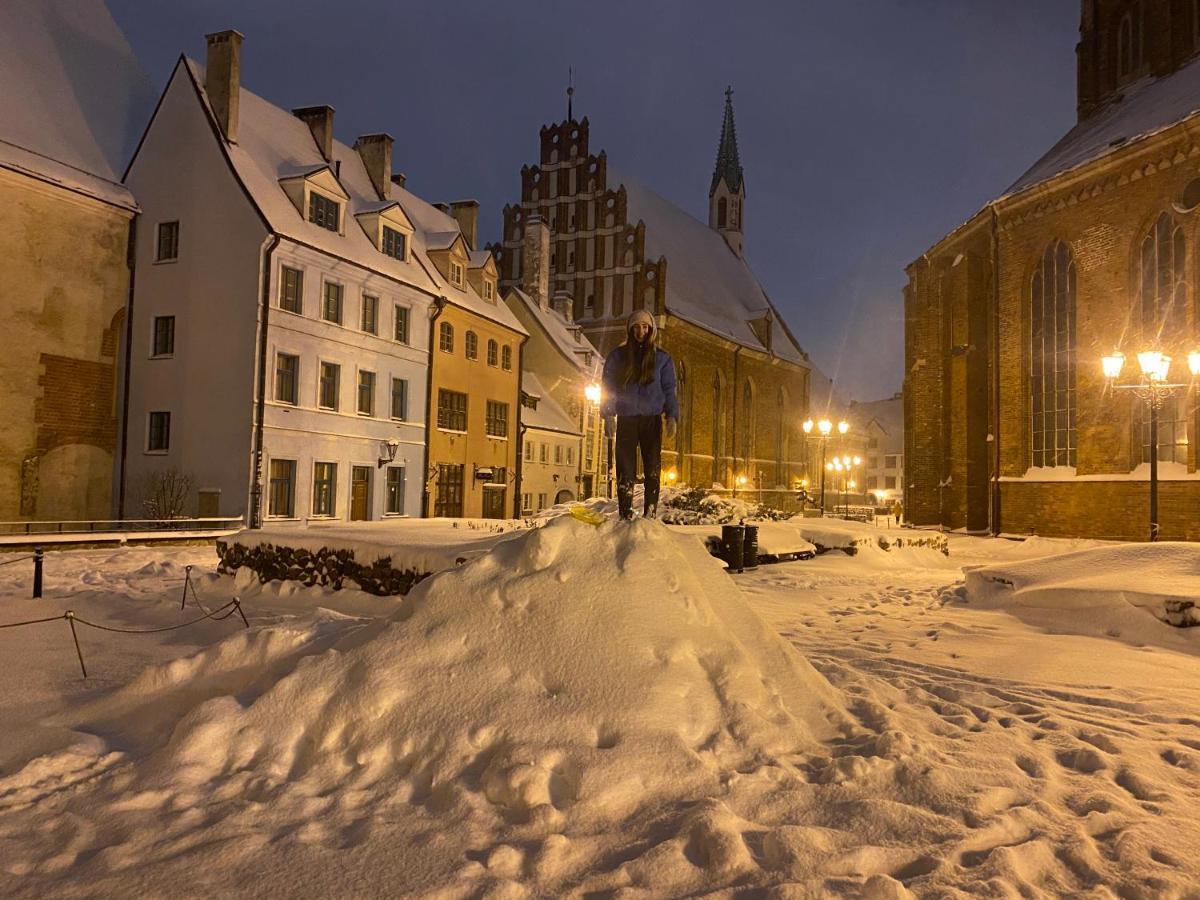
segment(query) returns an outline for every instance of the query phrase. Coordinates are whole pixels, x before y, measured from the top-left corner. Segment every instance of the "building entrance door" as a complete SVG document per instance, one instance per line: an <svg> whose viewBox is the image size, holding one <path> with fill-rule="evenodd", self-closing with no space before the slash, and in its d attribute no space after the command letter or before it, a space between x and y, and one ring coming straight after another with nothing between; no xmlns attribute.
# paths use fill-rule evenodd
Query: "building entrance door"
<svg viewBox="0 0 1200 900"><path fill-rule="evenodd" d="M369 467L363 466L353 466L352 470L350 520L355 521L369 520L370 516L369 504L370 492L370 479L371 471Z"/></svg>
<svg viewBox="0 0 1200 900"><path fill-rule="evenodd" d="M501 519L505 518L505 498L507 493L506 489L484 489L483 494L483 517L488 518Z"/></svg>

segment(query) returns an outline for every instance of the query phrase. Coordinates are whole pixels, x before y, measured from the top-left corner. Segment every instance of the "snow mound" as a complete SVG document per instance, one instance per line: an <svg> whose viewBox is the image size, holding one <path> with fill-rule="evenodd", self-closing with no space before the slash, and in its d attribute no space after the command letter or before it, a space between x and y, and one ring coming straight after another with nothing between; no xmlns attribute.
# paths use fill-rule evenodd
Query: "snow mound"
<svg viewBox="0 0 1200 900"><path fill-rule="evenodd" d="M1184 635L1162 626L1200 624L1193 605L1200 596L1200 546L1191 543L1165 542L1161 543L1100 545L1081 550L965 570L965 581L956 594L973 605L988 608L1006 608L1030 614L1070 632L1125 637L1151 643L1175 643Z"/></svg>
<svg viewBox="0 0 1200 900"><path fill-rule="evenodd" d="M353 840L354 809L399 803L384 819L426 828L425 841L452 827L454 849L406 860L376 859L372 865L408 867L397 884L424 891L458 877L490 884L511 869L551 892L595 867L602 837L682 803L699 804L679 824L709 868L738 871L745 846L728 847L722 824L703 812L737 773L792 760L852 727L836 690L747 606L738 589L697 541L652 521L590 525L565 516L503 543L479 559L427 579L388 618L360 619L331 614L243 632L191 657L151 670L71 724L109 740L97 756L118 747L139 764L93 787L88 841L113 856L129 815L143 815L145 806L175 811L167 830L187 830L181 811L201 804L210 840L215 821L230 833L341 848ZM139 878L161 866L167 882L206 859L202 848L180 856L172 839L139 851ZM494 848L465 869L462 844ZM531 841L543 847L535 869L521 860ZM66 779L81 768L76 747L64 761ZM43 784L52 762L35 761Z"/></svg>

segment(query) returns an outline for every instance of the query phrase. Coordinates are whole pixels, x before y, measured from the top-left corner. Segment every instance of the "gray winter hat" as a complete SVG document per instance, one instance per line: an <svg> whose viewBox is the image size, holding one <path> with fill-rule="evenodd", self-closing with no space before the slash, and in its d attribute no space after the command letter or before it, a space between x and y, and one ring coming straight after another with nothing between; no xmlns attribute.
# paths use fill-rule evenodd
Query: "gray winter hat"
<svg viewBox="0 0 1200 900"><path fill-rule="evenodd" d="M652 338L656 335L657 327L653 316L644 309L637 309L628 318L626 326L627 332L631 331L634 325L639 323L648 325L650 328L650 334Z"/></svg>

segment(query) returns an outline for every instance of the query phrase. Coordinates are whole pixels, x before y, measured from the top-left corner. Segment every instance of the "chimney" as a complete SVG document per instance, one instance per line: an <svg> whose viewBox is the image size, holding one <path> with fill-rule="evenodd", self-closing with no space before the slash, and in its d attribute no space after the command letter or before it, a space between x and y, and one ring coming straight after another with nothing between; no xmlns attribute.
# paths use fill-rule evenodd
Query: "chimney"
<svg viewBox="0 0 1200 900"><path fill-rule="evenodd" d="M559 313L567 323L573 323L573 308L574 304L571 292L565 289L559 289L554 292L552 305L555 312Z"/></svg>
<svg viewBox="0 0 1200 900"><path fill-rule="evenodd" d="M529 217L525 223L522 248L521 267L522 289L543 309L547 309L549 302L549 258L550 236L546 221L536 214Z"/></svg>
<svg viewBox="0 0 1200 900"><path fill-rule="evenodd" d="M331 162L333 154L333 121L334 109L326 105L293 109L293 114L299 118L307 124L319 149L326 162Z"/></svg>
<svg viewBox="0 0 1200 900"><path fill-rule="evenodd" d="M395 185L401 188L404 188L406 184L406 175L403 173L393 173L391 177L391 182Z"/></svg>
<svg viewBox="0 0 1200 900"><path fill-rule="evenodd" d="M476 249L479 203L475 200L452 201L449 205L450 215L456 219L465 238L471 249Z"/></svg>
<svg viewBox="0 0 1200 900"><path fill-rule="evenodd" d="M354 148L359 154L367 173L381 200L389 200L391 191L391 164L394 139L389 135L383 133L359 136L355 143Z"/></svg>
<svg viewBox="0 0 1200 900"><path fill-rule="evenodd" d="M219 126L227 141L231 143L237 143L240 89L240 50L244 36L235 30L227 30L206 35L207 47L207 59L205 83L205 90Z"/></svg>

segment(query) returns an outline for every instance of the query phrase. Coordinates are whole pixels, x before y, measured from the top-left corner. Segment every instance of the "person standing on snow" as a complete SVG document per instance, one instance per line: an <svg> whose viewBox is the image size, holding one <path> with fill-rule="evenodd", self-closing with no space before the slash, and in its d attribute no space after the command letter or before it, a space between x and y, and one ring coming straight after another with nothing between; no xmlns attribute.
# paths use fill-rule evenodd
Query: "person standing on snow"
<svg viewBox="0 0 1200 900"><path fill-rule="evenodd" d="M620 518L632 519L633 490L637 468L637 454L640 449L644 476L644 517L655 517L659 497L663 416L666 417L666 436L671 440L675 436L679 414L674 364L669 354L656 345L656 327L653 317L646 310L636 310L627 318L627 340L606 357L603 372L604 397L601 412L609 433L616 433L616 461Z"/></svg>

